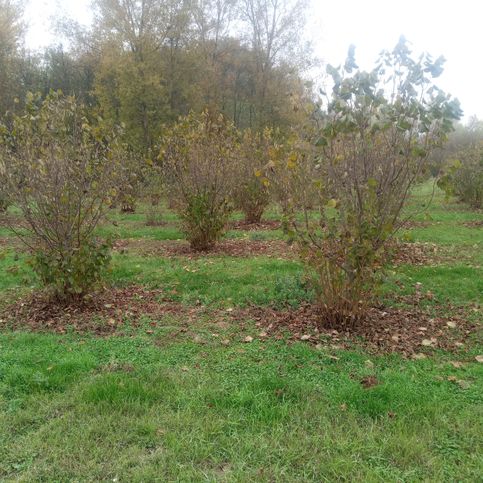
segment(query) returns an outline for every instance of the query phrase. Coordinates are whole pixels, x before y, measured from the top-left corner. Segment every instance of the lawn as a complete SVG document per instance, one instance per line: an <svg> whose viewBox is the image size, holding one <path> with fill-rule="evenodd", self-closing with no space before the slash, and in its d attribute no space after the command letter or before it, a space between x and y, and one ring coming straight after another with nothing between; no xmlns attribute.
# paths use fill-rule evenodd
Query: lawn
<svg viewBox="0 0 483 483"><path fill-rule="evenodd" d="M451 350L421 345L414 356L373 350L361 341L346 345L328 338L308 341L282 330L268 337L262 322L249 315L252 306L268 311L293 310L314 298L304 281L303 268L295 257L264 251L248 257L219 252L202 258L188 255L170 256L154 248L181 238L175 215L166 209L165 225L150 228L144 225L143 206L134 214L113 213L99 232L119 237L128 249L115 251L108 281L113 291L137 287L160 294L160 303L177 309L153 314L146 299L146 314L135 312L144 305L141 294L132 313L123 306L109 307L113 314L122 312L122 328L102 335L98 329L115 321L101 313L91 321L91 331L75 330L76 313L71 325L35 327L34 331L21 322L14 329L3 319L0 332L0 481L252 481L269 482L334 481L406 482L421 481L482 481L483 365L476 359L483 351L478 334L473 334ZM452 310L481 324L483 215L446 200L438 191L428 209L431 187L427 184L415 190L408 210L418 211L415 225L400 235L416 248L430 246L433 258L418 264L400 262L389 271L382 296L387 309L404 307L422 292L432 295L420 301L421 309L439 317ZM27 297L37 286L26 256L6 230L0 229L0 305L8 317L11 303ZM228 242L283 245L281 230L229 230ZM266 219L277 220L277 209L271 209ZM236 311L247 316L230 317Z"/></svg>

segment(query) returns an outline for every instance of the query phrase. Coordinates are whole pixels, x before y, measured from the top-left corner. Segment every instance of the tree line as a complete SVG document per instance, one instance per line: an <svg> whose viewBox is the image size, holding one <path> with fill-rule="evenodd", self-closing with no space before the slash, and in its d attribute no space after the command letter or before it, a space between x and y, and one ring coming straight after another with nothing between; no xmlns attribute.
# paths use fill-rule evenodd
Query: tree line
<svg viewBox="0 0 483 483"><path fill-rule="evenodd" d="M301 76L311 61L310 48L302 41L308 0L95 0L92 4L93 21L91 26L83 27L72 20L58 19L57 28L69 49L60 44L46 48L43 52L33 53L24 48L23 0L0 0L0 113L22 110L26 93L30 91L45 94L52 90L75 96L86 105L98 108L106 120L125 126L126 139L134 149L144 154L151 152L163 124L172 124L179 116L208 109L222 114L239 128L262 129L269 126L286 129L295 122L298 115L295 107L302 99L311 97L311 87Z"/></svg>

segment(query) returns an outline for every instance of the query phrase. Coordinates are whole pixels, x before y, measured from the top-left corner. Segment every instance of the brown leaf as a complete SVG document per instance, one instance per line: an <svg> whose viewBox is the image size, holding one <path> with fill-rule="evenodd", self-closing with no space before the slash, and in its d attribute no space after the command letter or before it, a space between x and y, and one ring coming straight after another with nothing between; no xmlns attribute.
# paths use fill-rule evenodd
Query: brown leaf
<svg viewBox="0 0 483 483"><path fill-rule="evenodd" d="M379 384L379 382L376 378L375 376L366 376L368 377L364 377L361 381L361 383L365 389L368 389L375 386Z"/></svg>
<svg viewBox="0 0 483 483"><path fill-rule="evenodd" d="M457 380L456 382L460 388L465 390L469 388L471 385L468 381L462 380Z"/></svg>
<svg viewBox="0 0 483 483"><path fill-rule="evenodd" d="M428 357L423 353L412 354L412 359L416 360L420 360L425 359Z"/></svg>

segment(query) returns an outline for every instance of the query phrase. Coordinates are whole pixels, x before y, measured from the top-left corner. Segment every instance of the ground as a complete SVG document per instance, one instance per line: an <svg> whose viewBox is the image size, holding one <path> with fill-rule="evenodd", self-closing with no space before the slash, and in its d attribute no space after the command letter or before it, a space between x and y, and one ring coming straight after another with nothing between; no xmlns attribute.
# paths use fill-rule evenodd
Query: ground
<svg viewBox="0 0 483 483"><path fill-rule="evenodd" d="M482 348L479 331L481 322L483 215L446 200L439 192L427 210L431 187L426 183L414 192L409 209L419 211L397 243L394 266L390 267L380 303L370 317L377 331L360 330L354 335L318 326L300 263L292 248L284 243L274 207L267 215L267 222L257 227L247 227L235 216L224 244L207 257L192 254L181 240L174 214L165 210L163 226L145 226L144 205L134 214L121 215L113 211L100 232L118 236L108 288L81 307L56 311L41 301L24 252L7 230L0 227L0 386L0 480L5 481L319 481L479 481L483 472L482 447Z"/></svg>

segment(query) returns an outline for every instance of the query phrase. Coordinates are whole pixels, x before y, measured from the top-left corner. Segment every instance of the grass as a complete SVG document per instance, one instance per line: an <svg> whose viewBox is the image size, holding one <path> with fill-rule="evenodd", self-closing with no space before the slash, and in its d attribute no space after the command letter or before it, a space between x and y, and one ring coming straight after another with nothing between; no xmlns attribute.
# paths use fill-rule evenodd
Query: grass
<svg viewBox="0 0 483 483"><path fill-rule="evenodd" d="M68 332L63 334L0 331L0 481L285 481L290 482L313 481L409 482L418 481L480 481L483 473L482 443L483 399L483 368L474 358L482 352L478 343L459 353L437 352L425 360L406 360L396 355L371 356L361 350L343 350L328 345L320 350L309 345L272 339L257 341L259 329L251 319L237 325L224 324L203 315L189 323L187 332L178 331L187 324L184 316L169 315L153 321L146 316L139 327L128 328L123 336L99 337ZM170 259L130 253L115 255L109 281L118 287L135 283L162 289L166 296L191 307L199 304L225 308L248 305L294 306L312 297L303 285L303 268L298 261L264 257L242 258L223 256L192 259L180 257ZM481 214L469 211L463 205L447 204L439 192L433 204L418 219L429 224L410 230L412 239L434 243L453 254L446 262L433 266L400 266L389 276L385 287L388 303L398 303L391 294L413 294L416 281L435 294L433 305L447 303L464 306L481 303L483 289L481 271L482 230L460 225L465 222L482 220ZM0 250L0 305L37 285L22 253L17 254L5 232L0 231L5 247ZM167 226L144 227L141 205L139 214L111 214L114 224L102 226L101 233L156 240L180 239L175 215L166 211ZM232 231L228 236L270 240L283 237L279 230L254 232ZM430 185L424 185L415 192L409 209L421 208L430 195ZM361 383L367 375L377 378L376 386L366 389ZM242 342L248 334L256 338L251 344ZM275 209L268 216L276 220Z"/></svg>
<svg viewBox="0 0 483 483"><path fill-rule="evenodd" d="M0 473L5 480L20 477L25 481L65 481L78 480L171 481L341 481L455 481L477 481L483 469L478 454L480 434L474 418L481 417L481 366L471 363L463 369L454 369L444 354L434 360L408 362L396 357L373 358L374 369L367 368L367 354L335 351L338 360L300 343L291 346L278 342L223 346L215 341L202 346L190 340L168 341L161 349L147 336L103 339L18 333L4 335L2 343L1 411L0 424L2 435ZM360 379L373 373L382 383L369 390L362 388ZM446 379L455 374L472 384L465 390Z"/></svg>

